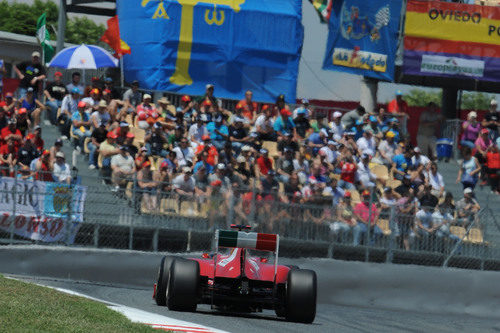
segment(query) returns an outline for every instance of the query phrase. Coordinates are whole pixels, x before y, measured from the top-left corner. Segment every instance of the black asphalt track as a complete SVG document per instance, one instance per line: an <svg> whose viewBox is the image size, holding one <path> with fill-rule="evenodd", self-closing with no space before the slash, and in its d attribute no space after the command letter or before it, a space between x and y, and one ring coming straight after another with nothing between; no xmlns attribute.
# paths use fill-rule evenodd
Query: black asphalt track
<svg viewBox="0 0 500 333"><path fill-rule="evenodd" d="M273 312L269 311L253 315L225 314L212 311L208 306L200 306L196 313L173 312L155 305L152 299L152 286L161 254L157 254L123 251L96 251L38 247L33 248L17 247L1 247L0 252L0 272L43 284L72 290L100 299L231 332L458 332L500 332L500 298L499 273L396 265L370 264L311 259L290 260L282 259L283 263L293 263L305 268L317 270L319 284L317 317L312 325L290 323L276 318Z"/></svg>

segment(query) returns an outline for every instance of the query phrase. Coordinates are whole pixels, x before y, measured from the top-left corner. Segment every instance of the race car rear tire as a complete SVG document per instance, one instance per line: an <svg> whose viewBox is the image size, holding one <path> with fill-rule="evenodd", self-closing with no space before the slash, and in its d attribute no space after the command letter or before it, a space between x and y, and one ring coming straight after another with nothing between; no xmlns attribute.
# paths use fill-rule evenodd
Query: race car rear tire
<svg viewBox="0 0 500 333"><path fill-rule="evenodd" d="M197 261L181 259L176 259L172 264L170 270L170 278L168 286L168 294L167 303L169 310L180 311L195 311L197 306L198 298L198 292L200 272L199 264Z"/></svg>
<svg viewBox="0 0 500 333"><path fill-rule="evenodd" d="M317 278L315 272L311 270L299 269L289 270L287 281L287 285L285 305L286 319L289 321L307 323L313 323L316 313L317 285Z"/></svg>
<svg viewBox="0 0 500 333"><path fill-rule="evenodd" d="M155 301L157 305L162 306L166 305L167 294L167 290L170 272L170 268L172 263L176 258L172 256L164 256L161 260L161 262L158 270L157 281L155 296Z"/></svg>

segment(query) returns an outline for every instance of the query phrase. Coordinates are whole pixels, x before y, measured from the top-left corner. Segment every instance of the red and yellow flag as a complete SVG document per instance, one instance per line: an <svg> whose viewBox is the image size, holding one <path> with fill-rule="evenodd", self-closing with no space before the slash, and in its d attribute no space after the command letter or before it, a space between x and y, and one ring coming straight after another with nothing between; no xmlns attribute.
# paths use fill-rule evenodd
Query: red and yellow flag
<svg viewBox="0 0 500 333"><path fill-rule="evenodd" d="M122 40L120 36L120 32L119 25L118 16L115 16L107 20L107 24L108 28L104 33L100 40L108 44L115 52L114 57L119 58L125 54L131 54L131 50L127 43Z"/></svg>

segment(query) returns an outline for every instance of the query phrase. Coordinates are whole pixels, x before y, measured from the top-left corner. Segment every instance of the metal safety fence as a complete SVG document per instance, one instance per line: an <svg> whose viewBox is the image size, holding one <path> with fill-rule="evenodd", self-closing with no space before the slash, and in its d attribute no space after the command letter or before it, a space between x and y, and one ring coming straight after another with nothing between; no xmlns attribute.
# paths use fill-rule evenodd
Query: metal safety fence
<svg viewBox="0 0 500 333"><path fill-rule="evenodd" d="M412 202L383 200L376 187L372 189L369 201L357 197L346 200L320 194L297 200L296 194L273 188L268 190L256 182L246 186L233 187L229 183L216 186L196 184L196 192L179 191L177 182L142 182L134 175L122 182L119 188L115 187L116 179L73 176L67 181L59 182L47 181L39 174L29 178L24 170L15 170L0 177L0 242L6 244L57 244L67 246L184 252L210 250L214 230L229 228L231 224L250 224L254 231L279 234L282 240L279 254L292 257L326 257L338 259L460 267L480 269L500 269L500 224L489 207L476 212L465 213L442 208L423 208Z"/></svg>

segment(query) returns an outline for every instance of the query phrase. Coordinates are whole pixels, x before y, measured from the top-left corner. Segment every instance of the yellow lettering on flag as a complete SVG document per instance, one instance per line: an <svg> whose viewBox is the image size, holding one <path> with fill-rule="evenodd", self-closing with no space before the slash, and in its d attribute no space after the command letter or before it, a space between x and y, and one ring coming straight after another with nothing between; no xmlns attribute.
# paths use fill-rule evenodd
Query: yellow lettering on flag
<svg viewBox="0 0 500 333"><path fill-rule="evenodd" d="M209 14L205 13L205 19L207 24L214 23L217 25L222 25L224 21L224 12L221 10L221 19L217 19L215 5L227 6L237 13L240 9L240 6L247 0L176 0L181 6L181 19L179 41L176 60L176 68L174 73L170 78L170 82L171 82L177 85L192 85L192 79L189 74L189 67L191 55L191 50L193 38L194 8L198 3L214 4L214 11L212 16L212 20L207 20ZM156 19L159 17L169 18L164 7L163 0L155 0L159 2L156 11L152 18ZM144 7L153 0L142 0L141 6ZM160 12L167 16L162 16L154 17Z"/></svg>
<svg viewBox="0 0 500 333"><path fill-rule="evenodd" d="M160 2L152 18L155 19L160 18L164 18L169 19L169 17L164 7L163 2Z"/></svg>
<svg viewBox="0 0 500 333"><path fill-rule="evenodd" d="M435 17L428 13L423 13L408 11L406 16L405 35L407 36L434 39L449 40L451 41L481 43L495 45L500 45L500 20L483 17L478 22L457 20L457 19L446 17L444 20L441 16Z"/></svg>

